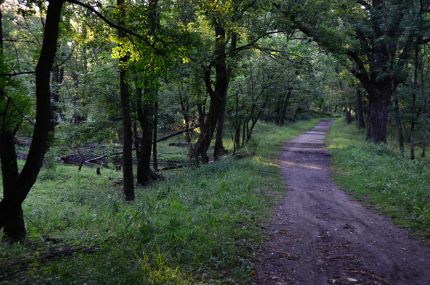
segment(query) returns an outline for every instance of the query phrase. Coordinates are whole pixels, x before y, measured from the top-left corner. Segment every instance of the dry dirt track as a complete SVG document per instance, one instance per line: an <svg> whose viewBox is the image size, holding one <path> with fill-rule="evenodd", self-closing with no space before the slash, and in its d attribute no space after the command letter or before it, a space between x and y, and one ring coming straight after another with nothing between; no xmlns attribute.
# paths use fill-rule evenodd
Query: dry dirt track
<svg viewBox="0 0 430 285"><path fill-rule="evenodd" d="M330 158L324 146L324 137L331 125L331 121L322 121L313 129L301 135L285 145L280 160L283 178L288 192L278 206L272 218L266 240L256 259L256 276L254 284L390 284L415 284L430 285L430 248L420 241L409 237L408 231L394 226L389 219L373 212L352 199L337 187L330 175Z"/></svg>

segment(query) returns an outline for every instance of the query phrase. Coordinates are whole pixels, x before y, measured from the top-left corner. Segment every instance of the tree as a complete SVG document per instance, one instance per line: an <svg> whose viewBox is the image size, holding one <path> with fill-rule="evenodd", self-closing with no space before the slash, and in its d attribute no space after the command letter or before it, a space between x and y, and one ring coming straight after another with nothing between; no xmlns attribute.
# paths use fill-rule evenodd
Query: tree
<svg viewBox="0 0 430 285"><path fill-rule="evenodd" d="M130 201L134 200L134 187L133 164L132 152L133 146L133 140L131 116L130 100L128 84L126 81L126 67L128 59L127 51L125 54L120 57L120 93L122 114L123 148L123 190L126 201ZM121 13L121 17L125 19L126 13L124 0L117 0L117 5ZM119 40L123 40L125 34L123 30L119 28L118 32Z"/></svg>
<svg viewBox="0 0 430 285"><path fill-rule="evenodd" d="M370 1L359 0L353 1L317 1L309 0L298 3L294 1L285 1L277 6L284 18L288 20L288 24L294 26L310 37L323 47L340 57L348 58L353 65L351 71L367 92L369 105L368 110L367 139L372 142L379 143L387 141L387 132L388 112L392 97L398 85L405 80L404 72L412 51L419 45L430 40L428 33L428 24L420 15L427 13L420 5L419 1L412 0L404 1L393 0L389 1L376 0Z"/></svg>
<svg viewBox="0 0 430 285"><path fill-rule="evenodd" d="M17 163L15 145L13 138L13 133L10 129L3 127L0 134L0 155L1 155L4 196L0 204L0 229L3 228L6 238L13 242L24 239L26 234L22 213L22 204L27 196L36 180L42 165L45 154L49 146L49 139L54 127L51 104L50 78L57 47L57 43L62 6L64 1L59 0L57 1L50 1L47 10L42 47L35 72L36 78L36 117L31 144L26 161L21 172L19 174ZM5 94L1 94L2 96L1 100L5 100Z"/></svg>

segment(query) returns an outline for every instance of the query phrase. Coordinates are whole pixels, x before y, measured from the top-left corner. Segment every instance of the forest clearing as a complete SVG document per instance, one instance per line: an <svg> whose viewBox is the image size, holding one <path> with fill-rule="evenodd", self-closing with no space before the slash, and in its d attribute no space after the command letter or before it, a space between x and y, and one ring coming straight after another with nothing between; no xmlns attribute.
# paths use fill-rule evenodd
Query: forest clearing
<svg viewBox="0 0 430 285"><path fill-rule="evenodd" d="M427 154L430 138L430 2L421 0L302 0L151 0L145 1L123 0L0 0L0 284L373 284L430 284L430 161Z"/></svg>

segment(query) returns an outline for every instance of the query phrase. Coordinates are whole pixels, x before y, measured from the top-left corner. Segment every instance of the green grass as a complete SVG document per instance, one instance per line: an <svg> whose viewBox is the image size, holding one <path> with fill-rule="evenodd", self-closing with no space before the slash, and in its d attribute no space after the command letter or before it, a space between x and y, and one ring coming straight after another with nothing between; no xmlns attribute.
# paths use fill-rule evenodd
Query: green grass
<svg viewBox="0 0 430 285"><path fill-rule="evenodd" d="M393 218L394 222L401 226L410 228L418 235L430 240L430 169L427 161L412 161L399 155L397 151L385 145L377 145L366 143L364 133L358 130L352 125L348 126L341 120L337 120L331 130L327 138L328 145L333 158L337 182L342 187L349 190L353 195Z"/></svg>
<svg viewBox="0 0 430 285"><path fill-rule="evenodd" d="M283 127L262 123L258 125L255 137L248 147L255 155L244 159L226 158L218 162L195 169L183 169L167 176L167 180L146 188L136 188L137 200L129 205L123 201L120 187L114 186L110 178L119 178L121 173L103 169L102 176L96 176L94 169L85 168L79 173L76 167L58 166L51 164L43 170L37 183L25 203L24 208L29 237L27 243L11 246L0 244L0 282L12 284L181 284L247 284L252 276L252 260L256 249L262 240L264 231L262 226L266 224L273 208L283 192L283 188L277 160L279 149L284 141L315 125L318 120L314 119ZM96 250L86 254L86 249Z"/></svg>

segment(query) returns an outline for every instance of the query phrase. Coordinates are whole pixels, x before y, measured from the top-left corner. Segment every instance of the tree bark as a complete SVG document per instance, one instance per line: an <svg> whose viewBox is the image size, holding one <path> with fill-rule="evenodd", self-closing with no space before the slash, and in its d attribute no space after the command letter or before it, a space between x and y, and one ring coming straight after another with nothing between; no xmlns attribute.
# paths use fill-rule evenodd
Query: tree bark
<svg viewBox="0 0 430 285"><path fill-rule="evenodd" d="M366 126L364 118L363 105L362 94L360 89L358 88L357 87L356 94L356 103L357 117L358 127L359 129L363 129L367 127Z"/></svg>
<svg viewBox="0 0 430 285"><path fill-rule="evenodd" d="M387 133L388 113L390 102L391 93L380 94L382 93L378 90L367 90L369 93L369 100L367 130L367 140L374 143L387 143Z"/></svg>
<svg viewBox="0 0 430 285"><path fill-rule="evenodd" d="M6 106L0 117L2 123L0 130L0 157L2 169L3 185L3 198L13 196L13 188L18 179L19 172L18 174L17 158L14 137L14 133L12 130L13 126L7 125L7 120L8 110L10 106L10 102L6 102ZM21 205L19 205L4 226L4 240L9 241L17 241L22 240L26 237L26 232ZM2 12L0 7L0 66L4 66L3 57L4 59L3 33ZM12 100L10 99L6 99L6 94L4 89L0 87L0 100ZM4 2L0 1L0 5Z"/></svg>
<svg viewBox="0 0 430 285"><path fill-rule="evenodd" d="M8 194L4 196L0 204L0 229L8 227L10 229L6 233L12 242L22 240L25 236L25 230L23 233L22 203L26 198L36 180L42 165L45 154L49 147L49 137L54 128L52 117L50 82L50 77L56 51L61 16L61 12L64 1L58 0L56 1L49 1L44 31L44 36L41 50L35 73L36 75L36 119L33 132L32 140L25 164L19 175L5 176L3 174L4 185L8 185L6 191ZM8 146L4 144L1 148L9 154L2 157L2 172L10 172L15 173L16 155L11 147L10 138L2 136L2 144L8 142Z"/></svg>
<svg viewBox="0 0 430 285"><path fill-rule="evenodd" d="M415 128L419 115L417 114L416 101L417 94L418 90L418 84L419 62L419 49L420 48L416 47L415 52L415 58L414 75L413 88L412 101L411 112L412 114L411 119L410 140L410 159L413 160L415 159Z"/></svg>
<svg viewBox="0 0 430 285"><path fill-rule="evenodd" d="M154 90L155 92L154 96L154 100L153 125L153 141L152 145L153 167L156 172L158 169L158 156L157 145L158 125L158 90Z"/></svg>
<svg viewBox="0 0 430 285"><path fill-rule="evenodd" d="M228 74L226 62L226 52L225 48L226 38L226 33L224 28L220 25L216 23L215 26L215 34L216 38L214 56L214 63L216 75L215 89L213 90L210 76L211 72L211 66L205 69L205 83L207 91L210 97L210 105L208 114L198 140L194 147L194 151L193 156L196 161L200 159L205 164L208 160L207 152L209 148L217 123L225 107L224 106L226 98L228 86ZM223 123L219 127L223 129Z"/></svg>
<svg viewBox="0 0 430 285"><path fill-rule="evenodd" d="M153 104L151 94L148 94L149 98L143 98L143 93L142 88L136 88L137 108L137 115L140 125L142 132L142 139L140 143L140 158L138 158L137 175L137 183L143 186L147 185L151 182L152 178L152 171L150 167L151 157L152 144L153 130ZM150 93L151 89L147 88L149 89L145 89L145 93Z"/></svg>
<svg viewBox="0 0 430 285"><path fill-rule="evenodd" d="M119 69L120 77L120 91L121 105L122 117L123 139L123 191L124 197L126 201L133 201L135 197L134 192L134 186L133 163L132 158L133 140L132 129L131 112L129 98L129 90L128 85L126 81L126 65L128 60L128 56L123 56L125 57L120 58L120 65ZM117 5L122 13L122 17L125 17L125 13L124 0L117 0ZM118 35L120 39L124 39L125 35L122 30L118 30Z"/></svg>
<svg viewBox="0 0 430 285"><path fill-rule="evenodd" d="M216 135L214 149L214 159L217 160L218 158L226 153L226 149L224 148L223 141L225 115L226 103L226 95L221 104L222 104L221 109L218 115L218 119L216 131Z"/></svg>
<svg viewBox="0 0 430 285"><path fill-rule="evenodd" d="M155 133L154 126L154 121L155 113L154 115L155 101L157 92L154 63L151 63L150 78L144 78L145 84L145 88L143 89L138 87L136 91L137 103L137 115L142 131L141 151L140 149L141 156L138 161L137 174L137 183L143 186L149 185L156 176L150 167L151 159L152 147L156 145L156 138L153 139ZM158 18L157 14L158 0L148 0L148 18L147 18L149 29L149 36L155 36L158 24ZM155 159L156 154L155 152L154 159Z"/></svg>

